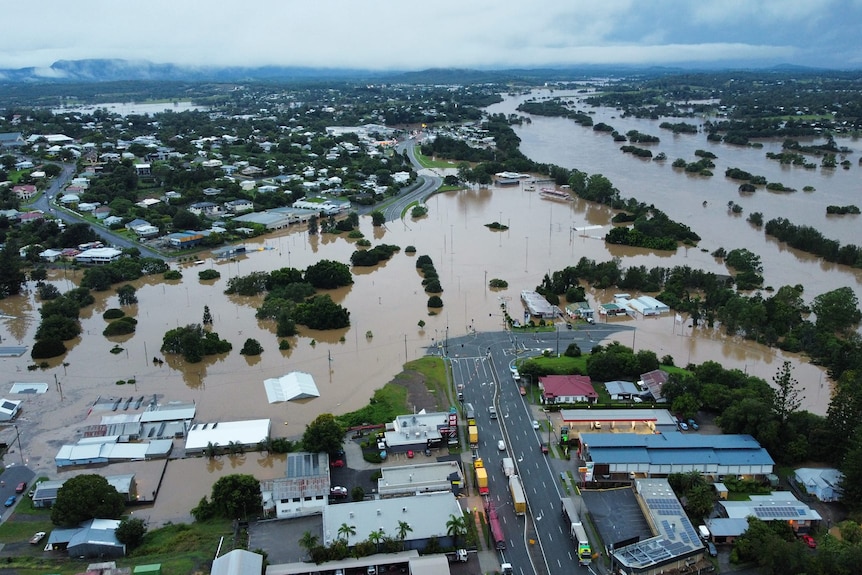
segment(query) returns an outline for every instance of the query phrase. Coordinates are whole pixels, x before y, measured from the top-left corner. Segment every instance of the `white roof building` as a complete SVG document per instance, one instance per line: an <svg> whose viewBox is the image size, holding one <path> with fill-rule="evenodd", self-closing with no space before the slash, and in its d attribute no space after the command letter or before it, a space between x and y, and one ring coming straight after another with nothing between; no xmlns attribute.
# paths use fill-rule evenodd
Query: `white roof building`
<svg viewBox="0 0 862 575"><path fill-rule="evenodd" d="M292 372L277 378L271 378L264 381L265 389L269 403L273 403L318 397L320 394L312 376L304 372Z"/></svg>
<svg viewBox="0 0 862 575"><path fill-rule="evenodd" d="M203 452L209 444L221 446L226 446L232 442L245 446L255 446L269 437L272 422L268 419L207 423L194 424L188 431L185 448L187 452Z"/></svg>

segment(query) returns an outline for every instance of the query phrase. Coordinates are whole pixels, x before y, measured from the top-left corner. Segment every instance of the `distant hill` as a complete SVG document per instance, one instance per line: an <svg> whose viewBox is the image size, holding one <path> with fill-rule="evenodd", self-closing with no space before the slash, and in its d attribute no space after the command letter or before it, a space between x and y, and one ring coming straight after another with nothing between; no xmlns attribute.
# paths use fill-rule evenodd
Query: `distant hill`
<svg viewBox="0 0 862 575"><path fill-rule="evenodd" d="M525 69L470 69L442 68L417 71L380 71L356 69L266 66L262 67L220 67L159 64L141 60L103 59L60 60L47 67L31 67L16 69L0 69L0 84L38 84L93 83L139 81L216 82L312 82L351 81L383 83L428 84L442 84L521 83L534 85L538 83L575 81L603 76L613 77L628 76L655 76L707 70L683 67L583 65L574 67L564 67ZM786 65L759 69L763 71L799 71L812 70L803 67Z"/></svg>

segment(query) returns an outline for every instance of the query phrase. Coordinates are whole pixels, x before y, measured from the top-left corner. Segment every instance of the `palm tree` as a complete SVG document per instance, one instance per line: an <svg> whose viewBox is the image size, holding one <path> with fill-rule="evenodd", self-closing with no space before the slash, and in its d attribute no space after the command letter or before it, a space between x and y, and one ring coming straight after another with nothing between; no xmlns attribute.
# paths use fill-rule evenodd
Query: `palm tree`
<svg viewBox="0 0 862 575"><path fill-rule="evenodd" d="M318 541L318 537L314 535L309 531L305 531L302 537L298 541L299 545L308 551L310 555L312 549L317 548Z"/></svg>
<svg viewBox="0 0 862 575"><path fill-rule="evenodd" d="M383 528L370 532L368 540L375 544L378 552L379 552L379 545L381 541L385 538L385 532Z"/></svg>
<svg viewBox="0 0 862 575"><path fill-rule="evenodd" d="M458 537L467 533L467 524L465 515L458 517L452 514L446 524L447 530L447 534L453 537L455 546L457 547Z"/></svg>
<svg viewBox="0 0 862 575"><path fill-rule="evenodd" d="M398 538L401 542L402 546L402 551L404 547L404 541L406 537L407 533L414 531L411 526L406 522L402 521L398 521L398 525L397 532Z"/></svg>
<svg viewBox="0 0 862 575"><path fill-rule="evenodd" d="M345 542L349 540L349 537L356 535L356 530L355 526L342 523L338 530L339 537L344 539Z"/></svg>

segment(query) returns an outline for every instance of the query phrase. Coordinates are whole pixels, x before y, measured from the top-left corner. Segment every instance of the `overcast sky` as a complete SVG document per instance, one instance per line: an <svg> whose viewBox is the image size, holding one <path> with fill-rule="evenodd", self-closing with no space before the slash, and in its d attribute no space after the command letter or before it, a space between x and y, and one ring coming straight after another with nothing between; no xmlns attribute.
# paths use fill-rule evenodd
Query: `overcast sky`
<svg viewBox="0 0 862 575"><path fill-rule="evenodd" d="M783 63L836 68L862 68L862 0L432 0L246 0L242 1L160 0L132 3L102 0L37 2L12 1L3 6L0 30L0 68L45 67L60 59L117 58L192 65L267 65L412 70L440 67L502 68L593 64L766 66Z"/></svg>

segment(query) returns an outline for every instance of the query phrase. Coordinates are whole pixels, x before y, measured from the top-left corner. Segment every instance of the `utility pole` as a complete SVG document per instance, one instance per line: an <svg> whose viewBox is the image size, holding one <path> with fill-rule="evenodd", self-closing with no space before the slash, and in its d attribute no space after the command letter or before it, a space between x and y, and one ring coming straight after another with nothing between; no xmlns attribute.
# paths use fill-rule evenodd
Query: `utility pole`
<svg viewBox="0 0 862 575"><path fill-rule="evenodd" d="M16 433L16 437L18 445L19 453L21 460L22 465L26 465L24 458L23 450L22 449L20 439L20 433L16 424L14 426Z"/></svg>

